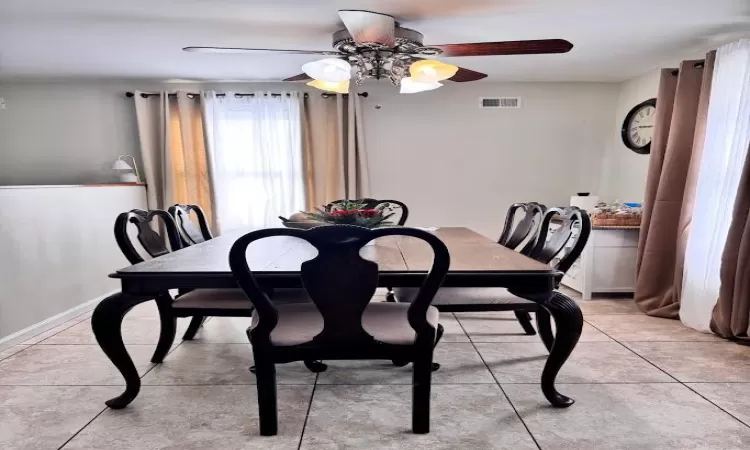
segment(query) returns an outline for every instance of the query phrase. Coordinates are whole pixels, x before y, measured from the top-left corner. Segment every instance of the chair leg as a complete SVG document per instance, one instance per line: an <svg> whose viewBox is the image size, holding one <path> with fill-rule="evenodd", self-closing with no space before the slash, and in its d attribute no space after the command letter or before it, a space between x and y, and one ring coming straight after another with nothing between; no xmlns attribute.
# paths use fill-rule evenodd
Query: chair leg
<svg viewBox="0 0 750 450"><path fill-rule="evenodd" d="M527 335L535 335L536 331L533 326L531 322L531 317L528 311L518 310L514 310L514 314Z"/></svg>
<svg viewBox="0 0 750 450"><path fill-rule="evenodd" d="M263 436L273 436L277 434L278 430L277 398L276 377L275 364L270 360L260 357L256 352L255 361L255 365L259 413L259 422L260 434Z"/></svg>
<svg viewBox="0 0 750 450"><path fill-rule="evenodd" d="M429 433L430 423L430 408L431 386L432 362L432 351L430 354L425 356L421 356L413 363L413 380L412 387L413 391L412 420L412 431L416 434L424 434Z"/></svg>
<svg viewBox="0 0 750 450"><path fill-rule="evenodd" d="M394 302L392 303L398 302L397 298L396 298L392 288L389 287L386 296L386 302Z"/></svg>
<svg viewBox="0 0 750 450"><path fill-rule="evenodd" d="M439 323L436 332L436 336L435 343L434 347L436 347L442 337L444 333L444 327ZM397 367L403 367L407 365L410 361L400 360L392 360L393 365ZM435 362L431 362L432 371L436 371L440 369L440 364Z"/></svg>
<svg viewBox="0 0 750 450"><path fill-rule="evenodd" d="M161 325L159 339L155 350L150 361L155 364L161 363L169 351L174 341L176 334L176 327L177 319L172 313L171 307L172 299L169 295L160 295L156 300L160 318Z"/></svg>
<svg viewBox="0 0 750 450"><path fill-rule="evenodd" d="M305 360L304 364L311 372L318 373L326 371L328 367L327 365L318 360Z"/></svg>
<svg viewBox="0 0 750 450"><path fill-rule="evenodd" d="M444 333L444 328L442 324L438 324L436 331L436 336L435 343L434 347L436 347L442 337ZM431 365L431 371L435 371L439 370L440 366L440 364L436 362L432 362Z"/></svg>
<svg viewBox="0 0 750 450"><path fill-rule="evenodd" d="M193 316L189 325L187 329L182 338L184 340L190 340L194 339L199 329L203 324L207 318L204 316Z"/></svg>
<svg viewBox="0 0 750 450"><path fill-rule="evenodd" d="M551 327L551 320L550 313L546 309L540 308L536 313L536 317L537 327L540 337L548 351L551 351L555 339L554 334Z"/></svg>

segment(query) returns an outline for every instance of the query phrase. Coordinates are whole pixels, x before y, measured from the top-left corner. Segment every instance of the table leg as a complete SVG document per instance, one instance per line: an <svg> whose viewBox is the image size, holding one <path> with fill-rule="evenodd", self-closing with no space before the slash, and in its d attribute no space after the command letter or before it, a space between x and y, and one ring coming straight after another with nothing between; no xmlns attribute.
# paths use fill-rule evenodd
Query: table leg
<svg viewBox="0 0 750 450"><path fill-rule="evenodd" d="M161 326L159 339L156 348L150 362L157 364L162 362L173 345L176 334L177 318L173 315L171 307L173 300L168 293L163 293L155 298L159 313Z"/></svg>
<svg viewBox="0 0 750 450"><path fill-rule="evenodd" d="M547 310L542 307L540 307L536 313L536 318L538 333L541 339L548 351L552 351L551 350L553 346L555 337L551 327L550 314Z"/></svg>
<svg viewBox="0 0 750 450"><path fill-rule="evenodd" d="M124 345L121 332L121 327L124 316L132 308L138 304L152 299L152 297L143 297L120 293L116 293L100 302L92 314L92 328L97 341L103 351L124 377L126 384L126 389L121 395L106 401L106 405L114 409L122 409L135 399L140 389L140 377L134 364Z"/></svg>
<svg viewBox="0 0 750 450"><path fill-rule="evenodd" d="M554 292L551 298L546 302L540 305L550 313L556 324L556 333L548 359L542 373L541 384L544 395L553 406L563 408L571 406L574 400L559 393L554 386L556 377L562 367L574 349L581 335L583 326L583 316L577 304L567 296L558 292Z"/></svg>

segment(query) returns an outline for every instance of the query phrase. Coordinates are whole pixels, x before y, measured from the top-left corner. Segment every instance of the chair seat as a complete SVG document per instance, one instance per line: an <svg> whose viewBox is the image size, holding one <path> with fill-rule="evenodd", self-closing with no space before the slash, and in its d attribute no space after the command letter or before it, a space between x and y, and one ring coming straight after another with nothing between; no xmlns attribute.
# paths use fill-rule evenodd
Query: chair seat
<svg viewBox="0 0 750 450"><path fill-rule="evenodd" d="M407 312L410 305L401 303L370 302L364 312L362 318L362 326L364 330L379 342L396 345L414 345L416 334L408 321ZM303 304L283 304L275 306L278 312L278 323L270 335L272 344L278 346L292 346L309 342L323 330L323 318L316 306L310 302ZM427 322L437 329L439 321L439 311L434 307L430 306L427 311ZM258 322L257 312L253 312L251 328L256 326Z"/></svg>
<svg viewBox="0 0 750 450"><path fill-rule="evenodd" d="M176 309L210 309L241 310L248 311L252 309L253 305L242 290L238 289L197 289L177 297L171 306Z"/></svg>
<svg viewBox="0 0 750 450"><path fill-rule="evenodd" d="M306 290L302 288L275 288L270 298L270 299L275 305L305 303L313 303Z"/></svg>
<svg viewBox="0 0 750 450"><path fill-rule="evenodd" d="M244 292L240 288L235 289L197 289L176 298L173 304L173 308L182 309L216 309L239 310L248 310L254 307ZM284 304L311 303L311 300L304 289L275 289L271 298L273 304Z"/></svg>
<svg viewBox="0 0 750 450"><path fill-rule="evenodd" d="M534 304L534 302L519 297L512 294L505 288L453 288L449 287L439 289L432 302L434 306L461 305L521 305ZM410 303L420 289L416 288L396 288L394 291L396 298L399 302Z"/></svg>

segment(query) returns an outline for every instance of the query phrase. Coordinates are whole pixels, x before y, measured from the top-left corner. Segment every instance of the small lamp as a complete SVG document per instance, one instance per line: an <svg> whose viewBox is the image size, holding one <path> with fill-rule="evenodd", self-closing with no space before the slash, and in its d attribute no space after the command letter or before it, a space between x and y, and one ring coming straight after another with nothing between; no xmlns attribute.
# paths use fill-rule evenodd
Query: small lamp
<svg viewBox="0 0 750 450"><path fill-rule="evenodd" d="M120 181L124 183L141 183L136 163L134 157L130 155L120 155L117 159L112 165L112 169L120 172ZM132 166L125 161L125 158L130 158L132 161Z"/></svg>

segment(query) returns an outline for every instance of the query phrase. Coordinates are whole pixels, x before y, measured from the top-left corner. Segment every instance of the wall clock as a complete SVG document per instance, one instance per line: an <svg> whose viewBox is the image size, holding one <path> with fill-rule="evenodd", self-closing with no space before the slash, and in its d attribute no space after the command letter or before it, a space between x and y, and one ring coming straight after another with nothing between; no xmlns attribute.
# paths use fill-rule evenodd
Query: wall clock
<svg viewBox="0 0 750 450"><path fill-rule="evenodd" d="M654 124L655 120L655 113L656 99L652 98L641 103L632 108L626 116L623 123L621 134L624 144L630 149L636 153L641 154L649 154L650 150Z"/></svg>

